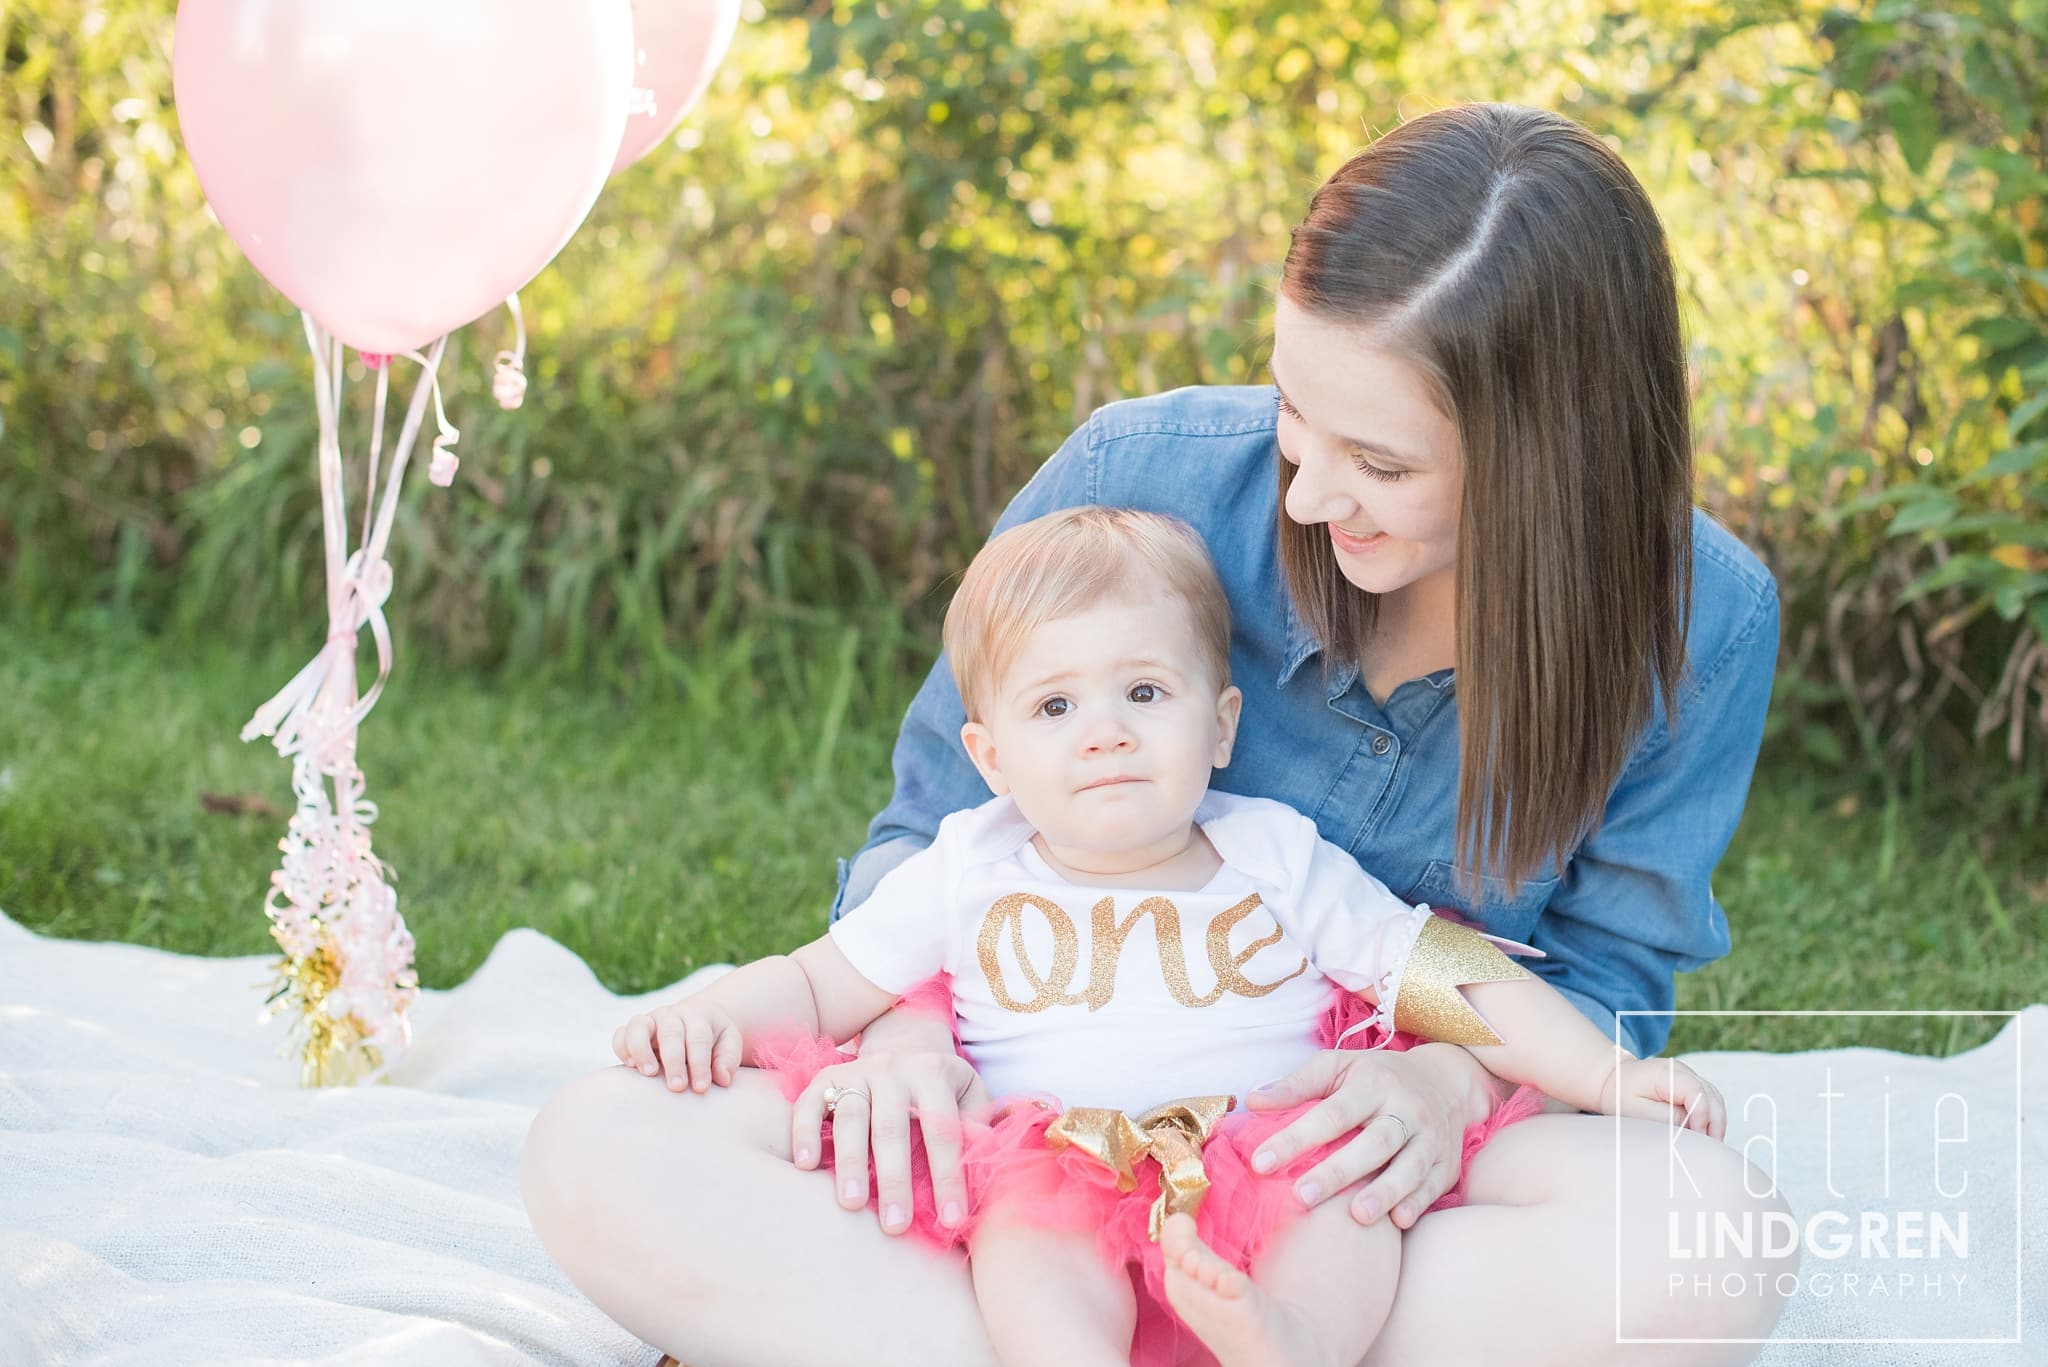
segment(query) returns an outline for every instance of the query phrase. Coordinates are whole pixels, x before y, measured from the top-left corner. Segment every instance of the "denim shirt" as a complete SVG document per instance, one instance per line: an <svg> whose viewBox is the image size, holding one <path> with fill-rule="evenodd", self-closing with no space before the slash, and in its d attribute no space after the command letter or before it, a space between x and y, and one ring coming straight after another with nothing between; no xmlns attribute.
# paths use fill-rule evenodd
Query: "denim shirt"
<svg viewBox="0 0 2048 1367"><path fill-rule="evenodd" d="M1178 515L1203 536L1231 601L1231 678L1245 696L1232 762L1212 775L1212 788L1288 802L1391 889L1411 902L1454 909L1496 934L1533 944L1549 957L1521 961L1568 998L1604 1033L1646 1058L1665 1046L1669 1016L1615 1017L1616 1010L1670 1011L1675 976L1727 954L1729 930L1709 877L1738 825L1759 747L1779 640L1775 581L1750 551L1702 511L1693 513L1694 574L1687 660L1675 719L1659 701L1610 795L1599 830L1578 846L1558 877L1530 878L1510 897L1501 881L1487 876L1475 904L1453 864L1459 733L1453 669L1402 682L1380 705L1350 664L1325 674L1318 644L1294 614L1279 561L1275 390L1250 386L1189 388L1100 408L1040 469L1002 514L997 531L1063 507L1100 503ZM841 860L833 920L865 899L886 871L929 842L942 817L991 797L958 738L965 713L943 655L911 703L894 750L895 792L852 861Z"/></svg>

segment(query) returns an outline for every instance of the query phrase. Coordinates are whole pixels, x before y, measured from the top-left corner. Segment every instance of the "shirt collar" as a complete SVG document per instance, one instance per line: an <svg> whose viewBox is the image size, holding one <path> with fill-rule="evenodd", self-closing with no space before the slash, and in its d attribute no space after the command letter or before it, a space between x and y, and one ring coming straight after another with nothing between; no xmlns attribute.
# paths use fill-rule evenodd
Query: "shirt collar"
<svg viewBox="0 0 2048 1367"><path fill-rule="evenodd" d="M1285 615L1284 647L1281 668L1276 680L1276 688L1284 688L1290 680L1311 657L1321 653L1322 645L1297 615L1291 593L1282 596ZM1359 674L1355 662L1346 660L1336 667L1328 682L1328 696L1333 699L1347 692Z"/></svg>
<svg viewBox="0 0 2048 1367"><path fill-rule="evenodd" d="M1009 794L993 798L968 816L962 834L969 858L978 863L994 862L1015 854L1032 839L1034 829Z"/></svg>
<svg viewBox="0 0 2048 1367"><path fill-rule="evenodd" d="M1284 646L1281 667L1275 683L1276 689L1285 687L1289 681L1311 657L1321 653L1322 645L1297 614L1291 594L1283 597L1285 619ZM1355 661L1345 661L1336 666L1328 682L1327 695L1332 701L1347 693L1357 680L1359 672ZM1455 679L1455 669L1445 668L1421 677L1421 681L1428 684L1433 691L1440 693Z"/></svg>

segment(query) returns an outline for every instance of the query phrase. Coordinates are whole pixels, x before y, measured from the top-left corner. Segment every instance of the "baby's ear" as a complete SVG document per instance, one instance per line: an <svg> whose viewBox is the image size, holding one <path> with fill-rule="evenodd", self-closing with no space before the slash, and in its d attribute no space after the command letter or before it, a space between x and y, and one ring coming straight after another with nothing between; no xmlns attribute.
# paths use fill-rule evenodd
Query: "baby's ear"
<svg viewBox="0 0 2048 1367"><path fill-rule="evenodd" d="M975 721L963 724L961 738L964 749L994 795L1003 796L1009 792L1009 786L1001 772L993 739L987 727Z"/></svg>
<svg viewBox="0 0 2048 1367"><path fill-rule="evenodd" d="M1242 692L1234 686L1227 686L1219 696L1217 706L1218 740L1213 767L1221 768L1229 765L1241 714Z"/></svg>

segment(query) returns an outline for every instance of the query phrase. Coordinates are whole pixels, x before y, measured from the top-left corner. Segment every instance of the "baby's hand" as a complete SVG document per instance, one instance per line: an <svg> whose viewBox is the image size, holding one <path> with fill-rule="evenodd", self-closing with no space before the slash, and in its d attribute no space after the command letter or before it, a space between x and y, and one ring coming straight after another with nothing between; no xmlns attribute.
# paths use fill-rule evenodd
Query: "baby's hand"
<svg viewBox="0 0 2048 1367"><path fill-rule="evenodd" d="M651 1076L659 1070L665 1072L667 1085L674 1092L685 1087L702 1094L712 1085L729 1086L744 1056L741 1033L729 1011L717 1002L688 997L632 1017L614 1033L613 1050L621 1062Z"/></svg>
<svg viewBox="0 0 2048 1367"><path fill-rule="evenodd" d="M1720 1140L1725 1134L1725 1104L1718 1090L1687 1065L1671 1058L1653 1058L1644 1060L1624 1059L1608 1078L1601 1091L1600 1113L1666 1122Z"/></svg>

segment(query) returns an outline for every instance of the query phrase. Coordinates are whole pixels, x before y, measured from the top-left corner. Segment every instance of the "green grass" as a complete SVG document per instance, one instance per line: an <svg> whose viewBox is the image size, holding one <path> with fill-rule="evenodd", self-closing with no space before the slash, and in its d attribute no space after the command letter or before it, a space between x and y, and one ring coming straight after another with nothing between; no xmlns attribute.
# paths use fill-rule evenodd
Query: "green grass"
<svg viewBox="0 0 2048 1367"><path fill-rule="evenodd" d="M889 795L889 747L908 683L889 677L884 701L860 681L870 662L901 675L894 643L845 630L813 638L738 636L692 664L681 685L640 685L630 694L554 681L438 675L400 658L397 673L361 733L359 760L380 815L372 830L375 850L396 872L401 911L416 934L422 983L446 988L473 972L502 932L529 925L573 947L615 991L642 991L674 980L696 966L783 949L817 932L834 888L834 858L859 847L867 818ZM278 650L258 659L219 644L192 650L104 631L25 635L0 629L0 694L11 714L0 727L0 910L47 934L137 941L193 954L250 954L272 949L262 904L284 822L278 814L224 815L202 809L201 794L256 795L289 810L289 765L267 743L237 740L246 718L306 657Z"/></svg>
<svg viewBox="0 0 2048 1367"><path fill-rule="evenodd" d="M1887 793L1887 785L1814 772L1810 761L1770 757L1759 770L1738 835L1716 872L1713 886L1728 915L1734 951L1716 963L1678 980L1680 1010L2011 1010L2048 999L2048 836L2039 819L2040 794L2014 779L1922 781ZM1865 1045L1944 1055L1983 1042L2006 1023L2002 1018L1921 1017L1853 1020L1682 1018L1675 1023L1670 1050L1754 1048L1789 1049Z"/></svg>
<svg viewBox="0 0 2048 1367"><path fill-rule="evenodd" d="M736 631L657 682L627 685L438 673L405 658L362 734L360 761L382 814L374 829L377 853L393 866L426 986L448 987L472 973L505 930L530 925L576 950L614 991L646 991L703 964L785 949L819 930L833 889L834 858L858 848L868 818L888 797L892 735L917 676L903 661L916 650L893 627ZM200 794L255 795L288 806L288 766L266 743L237 741L247 715L303 662L304 651L178 646L100 624L53 632L0 628L0 909L45 934L133 941L196 954L251 954L271 949L262 904L282 817L204 811ZM2002 1009L2048 999L2041 954L2048 936L2048 839L2027 794L1997 783L1876 785L1771 758L1760 772L1743 826L1715 881L1733 927L1734 954L1680 981L1680 1009ZM1861 1043L1943 1054L1987 1039L2000 1020L1680 1019L1672 1048L1808 1048Z"/></svg>

